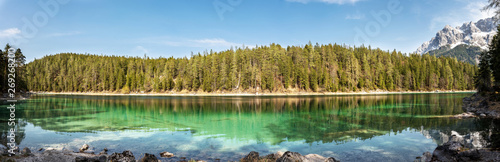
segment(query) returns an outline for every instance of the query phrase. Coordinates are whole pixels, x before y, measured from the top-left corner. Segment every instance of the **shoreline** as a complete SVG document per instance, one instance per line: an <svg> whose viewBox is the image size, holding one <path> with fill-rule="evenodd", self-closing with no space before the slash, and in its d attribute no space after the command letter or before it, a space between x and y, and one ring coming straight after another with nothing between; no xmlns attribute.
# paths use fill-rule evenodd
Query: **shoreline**
<svg viewBox="0 0 500 162"><path fill-rule="evenodd" d="M166 151L159 153L136 153L135 155L130 151L125 149L122 153L118 152L108 153L107 147L98 153L88 150L90 146L85 143L79 150L79 152L65 149L63 150L59 150L50 148L44 149L41 148L36 151L32 152L28 147L21 150L16 150L15 154L8 154L5 149L0 148L0 161L15 161L24 162L41 161L64 162L68 161L83 162L104 162L113 161L136 162L156 162L167 161L190 162L197 162L220 161L220 159L209 156L202 158L180 157L172 153ZM280 151L262 156L258 152L252 151L249 153L238 157L240 162L280 161L296 161L319 162L339 162L335 157L326 157L316 154L311 154L303 155L297 152L293 152L289 151L283 152Z"/></svg>
<svg viewBox="0 0 500 162"><path fill-rule="evenodd" d="M471 90L459 91L450 90L448 91L396 91L392 92L386 91L380 91L358 92L308 92L278 93L208 93L204 92L200 93L192 92L185 92L153 93L127 93L129 94L110 92L30 92L31 95L70 95L93 96L175 96L199 96L203 97L218 96L261 96L265 97L270 96L328 96L356 95L380 95L403 94L432 94L461 93L475 93L475 90Z"/></svg>

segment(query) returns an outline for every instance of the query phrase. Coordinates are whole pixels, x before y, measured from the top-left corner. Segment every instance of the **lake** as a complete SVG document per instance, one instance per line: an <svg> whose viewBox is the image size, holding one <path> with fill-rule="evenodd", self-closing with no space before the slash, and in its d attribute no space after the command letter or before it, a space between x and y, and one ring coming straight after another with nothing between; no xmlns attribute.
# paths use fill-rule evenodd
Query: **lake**
<svg viewBox="0 0 500 162"><path fill-rule="evenodd" d="M76 152L85 143L91 145L90 149L97 153L106 147L110 153L131 150L138 160L145 153L152 153L159 157L159 153L165 151L174 153L176 157L169 160L177 160L181 157L208 160L221 159L221 161L238 160L252 151L256 151L263 155L287 150L301 153L303 155L312 153L345 161L412 161L426 151L432 152L443 140L443 134L450 135L452 130L461 134L489 129L488 121L476 119L454 119L447 116L462 113L462 98L473 93L444 93L442 94L407 94L373 95L267 97L168 97L146 96L87 96L43 95L33 96L17 106L16 115L18 119L16 141L21 148L27 147L36 152L40 148L68 149ZM1 145L6 145L8 111L4 108L0 112L2 134Z"/></svg>

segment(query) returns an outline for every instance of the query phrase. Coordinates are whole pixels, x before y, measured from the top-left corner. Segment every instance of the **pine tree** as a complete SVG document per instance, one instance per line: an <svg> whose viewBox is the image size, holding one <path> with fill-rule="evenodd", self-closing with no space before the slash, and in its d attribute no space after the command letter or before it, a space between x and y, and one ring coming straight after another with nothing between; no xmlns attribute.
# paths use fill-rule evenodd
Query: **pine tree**
<svg viewBox="0 0 500 162"><path fill-rule="evenodd" d="M489 65L490 55L489 57L489 52L482 52L480 56L479 70L477 75L476 75L474 79L477 90L477 91L481 93L488 92L490 91L492 83L491 82L491 70Z"/></svg>
<svg viewBox="0 0 500 162"><path fill-rule="evenodd" d="M499 37L500 30L500 26L498 26L497 29L497 34L494 36L492 41L489 46L489 51L487 55L488 55L486 59L489 59L489 64L490 68L494 81L494 86L495 91L500 91L500 35Z"/></svg>

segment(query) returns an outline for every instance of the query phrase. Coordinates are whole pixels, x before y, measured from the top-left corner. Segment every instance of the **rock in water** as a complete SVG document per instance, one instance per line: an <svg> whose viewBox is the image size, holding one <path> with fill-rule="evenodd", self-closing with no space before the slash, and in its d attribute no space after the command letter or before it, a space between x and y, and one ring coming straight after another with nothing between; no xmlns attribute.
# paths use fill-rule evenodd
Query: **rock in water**
<svg viewBox="0 0 500 162"><path fill-rule="evenodd" d="M341 162L332 157L330 157L326 159L325 162Z"/></svg>
<svg viewBox="0 0 500 162"><path fill-rule="evenodd" d="M303 156L306 160L307 161L316 161L321 162L319 161L324 161L328 158L326 158L317 154L309 154L304 156Z"/></svg>
<svg viewBox="0 0 500 162"><path fill-rule="evenodd" d="M25 147L21 152L22 155L27 155L31 154L31 153L30 149Z"/></svg>
<svg viewBox="0 0 500 162"><path fill-rule="evenodd" d="M161 152L160 155L162 157L170 158L175 156L174 155L173 153L166 152Z"/></svg>
<svg viewBox="0 0 500 162"><path fill-rule="evenodd" d="M301 154L297 152L292 152L288 151L284 153L283 156L277 159L276 162L301 162L305 160L305 159Z"/></svg>
<svg viewBox="0 0 500 162"><path fill-rule="evenodd" d="M139 160L139 162L159 162L159 161L155 156L155 155L150 154L146 153L144 157Z"/></svg>
<svg viewBox="0 0 500 162"><path fill-rule="evenodd" d="M79 150L81 152L83 152L89 149L89 145L88 144L84 144Z"/></svg>
<svg viewBox="0 0 500 162"><path fill-rule="evenodd" d="M104 148L103 151L100 152L99 155L107 155L107 153L108 149L106 148Z"/></svg>
<svg viewBox="0 0 500 162"><path fill-rule="evenodd" d="M107 158L106 156L89 157L88 157L80 156L75 158L75 162L106 162Z"/></svg>
<svg viewBox="0 0 500 162"><path fill-rule="evenodd" d="M415 162L426 162L431 161L432 157L432 154L430 152L425 152L422 156L415 158L417 159L413 161Z"/></svg>
<svg viewBox="0 0 500 162"><path fill-rule="evenodd" d="M441 146L439 146L434 150L432 158L433 161L437 160L438 161L457 161L456 156L460 150L463 146L461 143L453 141L448 141L450 142L445 143Z"/></svg>
<svg viewBox="0 0 500 162"><path fill-rule="evenodd" d="M251 152L246 156L239 161L243 162L258 162L259 160L259 153L254 151Z"/></svg>
<svg viewBox="0 0 500 162"><path fill-rule="evenodd" d="M114 153L109 157L109 161L114 162L135 162L135 158L132 152L127 150L128 151L123 151L123 153Z"/></svg>
<svg viewBox="0 0 500 162"><path fill-rule="evenodd" d="M267 161L275 161L283 155L283 153L279 154L281 153L276 153L272 154L269 154L265 156L261 157L260 156L260 160Z"/></svg>

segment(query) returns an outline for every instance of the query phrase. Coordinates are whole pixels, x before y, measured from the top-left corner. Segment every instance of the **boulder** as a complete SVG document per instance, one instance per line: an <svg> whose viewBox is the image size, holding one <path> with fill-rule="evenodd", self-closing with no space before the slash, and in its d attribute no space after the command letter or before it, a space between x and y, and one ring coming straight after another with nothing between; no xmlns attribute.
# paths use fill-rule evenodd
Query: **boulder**
<svg viewBox="0 0 500 162"><path fill-rule="evenodd" d="M89 145L88 144L84 144L79 150L81 152L83 152L89 149Z"/></svg>
<svg viewBox="0 0 500 162"><path fill-rule="evenodd" d="M282 151L280 155L280 152L277 153L271 154L265 155L267 156L260 157L260 160L267 161L275 161L283 155Z"/></svg>
<svg viewBox="0 0 500 162"><path fill-rule="evenodd" d="M259 157L259 153L254 151L251 151L249 154L240 160L242 162L258 162L260 158Z"/></svg>
<svg viewBox="0 0 500 162"><path fill-rule="evenodd" d="M105 156L89 157L81 156L79 156L75 158L75 162L105 162L107 161L107 157Z"/></svg>
<svg viewBox="0 0 500 162"><path fill-rule="evenodd" d="M114 162L135 162L135 158L132 152L127 150L128 151L124 151L121 153L114 153L109 157L109 161Z"/></svg>
<svg viewBox="0 0 500 162"><path fill-rule="evenodd" d="M100 152L99 155L109 155L107 153L108 149L106 148L104 148L103 151Z"/></svg>
<svg viewBox="0 0 500 162"><path fill-rule="evenodd" d="M326 159L325 162L341 162L332 157L330 157Z"/></svg>
<svg viewBox="0 0 500 162"><path fill-rule="evenodd" d="M160 156L163 157L169 158L174 157L174 154L169 152L162 152L161 151Z"/></svg>
<svg viewBox="0 0 500 162"><path fill-rule="evenodd" d="M297 152L292 152L288 151L284 153L283 156L282 156L275 161L277 162L301 162L305 160L305 159L301 154Z"/></svg>
<svg viewBox="0 0 500 162"><path fill-rule="evenodd" d="M434 150L432 158L432 161L457 161L456 156L463 147L464 146L460 143L455 141L447 141L449 142L442 144L444 145L439 146Z"/></svg>
<svg viewBox="0 0 500 162"><path fill-rule="evenodd" d="M27 155L31 154L31 153L30 149L25 147L21 152L22 155Z"/></svg>
<svg viewBox="0 0 500 162"><path fill-rule="evenodd" d="M421 156L416 158L417 159L413 161L415 162L430 162L432 159L432 154L430 152L426 152Z"/></svg>
<svg viewBox="0 0 500 162"><path fill-rule="evenodd" d="M139 162L159 162L159 160L154 156L156 155L146 153L144 157L139 160Z"/></svg>

